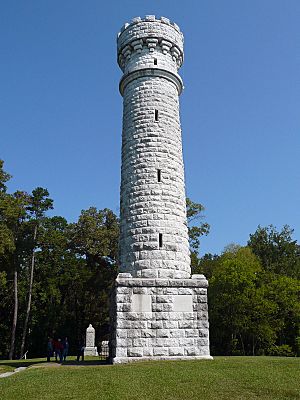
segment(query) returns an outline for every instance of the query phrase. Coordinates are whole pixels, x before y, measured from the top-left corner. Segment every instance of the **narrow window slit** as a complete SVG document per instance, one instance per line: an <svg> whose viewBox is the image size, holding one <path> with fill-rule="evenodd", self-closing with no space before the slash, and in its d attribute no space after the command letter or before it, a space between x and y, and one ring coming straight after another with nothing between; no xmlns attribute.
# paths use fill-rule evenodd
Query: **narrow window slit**
<svg viewBox="0 0 300 400"><path fill-rule="evenodd" d="M155 110L155 120L157 123L158 119L158 110Z"/></svg>
<svg viewBox="0 0 300 400"><path fill-rule="evenodd" d="M157 65L157 58L154 58L154 65Z"/></svg>
<svg viewBox="0 0 300 400"><path fill-rule="evenodd" d="M157 178L158 182L161 182L161 171L159 168L157 171Z"/></svg>
<svg viewBox="0 0 300 400"><path fill-rule="evenodd" d="M162 235L163 234L159 233L159 247L161 248L163 244L163 240Z"/></svg>

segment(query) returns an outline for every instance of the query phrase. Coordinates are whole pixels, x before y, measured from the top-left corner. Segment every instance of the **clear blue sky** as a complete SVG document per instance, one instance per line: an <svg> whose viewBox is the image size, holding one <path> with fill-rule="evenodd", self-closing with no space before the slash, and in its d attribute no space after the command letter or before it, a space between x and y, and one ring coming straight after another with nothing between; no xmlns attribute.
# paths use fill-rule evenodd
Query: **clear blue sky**
<svg viewBox="0 0 300 400"><path fill-rule="evenodd" d="M0 3L0 158L4 159L6 169L14 176L8 190L22 189L30 192L36 186L47 187L55 203L55 214L64 216L70 221L75 220L83 209L93 206L100 208L108 207L118 213L119 195L122 100L118 92L118 84L121 74L116 62L116 35L123 23L134 17L149 14L168 17L180 26L185 36L185 62L181 72L186 87L181 99L181 107L187 194L193 200L206 206L206 219L211 225L211 234L202 240L202 252L219 252L230 242L245 244L250 233L254 232L259 223L264 226L272 223L280 229L285 222L295 229L295 239L299 239L300 231L300 0L226 0L170 1L28 0L8 0Z"/></svg>

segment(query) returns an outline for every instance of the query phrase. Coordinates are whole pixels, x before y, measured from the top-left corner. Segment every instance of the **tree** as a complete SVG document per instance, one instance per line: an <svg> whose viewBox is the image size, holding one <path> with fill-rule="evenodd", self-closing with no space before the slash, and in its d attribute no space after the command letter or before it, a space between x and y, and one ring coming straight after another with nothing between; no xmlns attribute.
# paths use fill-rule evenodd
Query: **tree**
<svg viewBox="0 0 300 400"><path fill-rule="evenodd" d="M35 260L35 254L37 242L37 238L39 226L41 222L44 217L46 211L53 208L53 199L48 198L49 194L48 190L40 187L38 187L32 191L27 208L30 218L29 222L33 229L32 251L30 273L27 307L22 337L21 348L21 357L23 357L27 332L28 321L31 307L32 291L34 274Z"/></svg>
<svg viewBox="0 0 300 400"><path fill-rule="evenodd" d="M272 343L275 339L276 335L272 321L272 317L275 311L276 305L264 297L264 290L258 290L261 267L259 259L253 254L250 248L244 247L232 253L227 251L221 256L210 280L209 295L212 346L215 353L236 354L254 354L258 344L263 342Z"/></svg>
<svg viewBox="0 0 300 400"><path fill-rule="evenodd" d="M4 161L0 159L0 193L6 193L7 188L6 186L6 182L7 182L11 179L11 175L4 171L3 167L4 165Z"/></svg>
<svg viewBox="0 0 300 400"><path fill-rule="evenodd" d="M250 234L250 237L248 241L248 245L259 258L265 271L288 276L295 278L300 279L300 256L299 247L296 240L293 240L292 237L294 230L285 224L281 231L277 231L276 227L271 225L267 227L263 227L259 226L254 234Z"/></svg>
<svg viewBox="0 0 300 400"><path fill-rule="evenodd" d="M220 262L220 256L216 254L205 253L200 259L197 259L197 263L192 264L193 268L193 273L198 274L204 274L207 279L210 280L214 272L214 271L218 266Z"/></svg>
<svg viewBox="0 0 300 400"><path fill-rule="evenodd" d="M84 320L80 321L78 325L78 330L82 329L82 325L92 322L96 329L101 335L108 332L109 310L109 294L115 278L117 274L117 263L119 232L119 221L115 214L109 209L97 210L94 206L86 210L82 211L77 223L70 224L70 246L78 258L85 262L85 292L77 291L75 302L77 313L85 316ZM89 321L88 318L94 319Z"/></svg>
<svg viewBox="0 0 300 400"><path fill-rule="evenodd" d="M24 244L22 238L22 227L26 214L26 207L28 200L28 195L24 192L18 191L11 195L6 192L6 182L12 177L3 170L3 161L0 159L0 263L6 271L6 276L13 275L13 292L14 296L13 305L13 313L9 354L9 359L12 359L15 351L15 340L18 316L18 273L20 262L20 260L24 251Z"/></svg>
<svg viewBox="0 0 300 400"><path fill-rule="evenodd" d="M204 217L202 214L204 210L204 206L198 203L193 202L188 198L186 198L187 215L189 240L191 253L191 265L193 270L197 269L198 263L198 256L200 244L200 237L204 235L208 235L210 229L210 225L205 222L200 222Z"/></svg>

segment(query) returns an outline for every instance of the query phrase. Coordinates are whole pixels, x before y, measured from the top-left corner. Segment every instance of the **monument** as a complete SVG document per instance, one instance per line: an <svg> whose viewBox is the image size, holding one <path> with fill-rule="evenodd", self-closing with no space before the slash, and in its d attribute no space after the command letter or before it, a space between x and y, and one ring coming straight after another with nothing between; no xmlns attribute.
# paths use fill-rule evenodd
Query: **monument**
<svg viewBox="0 0 300 400"><path fill-rule="evenodd" d="M84 349L84 356L98 356L97 347L95 347L95 330L91 324L89 324L89 326L86 330L86 345Z"/></svg>
<svg viewBox="0 0 300 400"><path fill-rule="evenodd" d="M123 98L123 119L120 218L120 271L112 294L110 356L113 363L120 363L146 359L187 359L210 358L207 298L207 281L203 275L191 275L188 235L180 118L179 113L179 97L183 88L183 83L178 71L183 62L183 35L177 25L166 18L149 15L142 19L138 17L123 26L117 39L118 63L124 74L118 87Z"/></svg>

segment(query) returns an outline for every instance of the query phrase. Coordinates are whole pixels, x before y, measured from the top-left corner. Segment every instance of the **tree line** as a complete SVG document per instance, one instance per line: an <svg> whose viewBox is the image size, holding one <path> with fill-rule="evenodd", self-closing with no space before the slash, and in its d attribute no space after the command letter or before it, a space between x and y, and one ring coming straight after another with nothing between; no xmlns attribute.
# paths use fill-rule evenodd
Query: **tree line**
<svg viewBox="0 0 300 400"><path fill-rule="evenodd" d="M8 193L7 184L11 177L4 169L3 163L0 159L0 358L20 358L28 349L30 357L44 356L48 336L67 336L71 345L71 352L75 350L77 340L84 332L90 322L96 329L96 344L109 337L109 294L118 270L118 251L119 221L114 212L107 208L100 210L94 207L82 211L77 221L69 224L63 216L49 216L49 211L53 209L53 202L46 188L37 187L30 193L19 191ZM212 354L268 354L299 355L300 301L300 246L292 238L293 230L286 225L279 233L274 227L259 227L249 238L247 246L229 245L221 255L206 254L200 258L199 253L201 236L209 234L209 224L203 220L204 206L187 199L187 211L193 273L204 273L209 281L209 306L211 345Z"/></svg>

